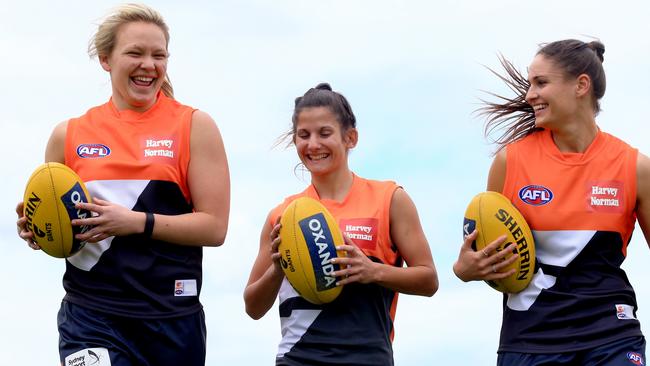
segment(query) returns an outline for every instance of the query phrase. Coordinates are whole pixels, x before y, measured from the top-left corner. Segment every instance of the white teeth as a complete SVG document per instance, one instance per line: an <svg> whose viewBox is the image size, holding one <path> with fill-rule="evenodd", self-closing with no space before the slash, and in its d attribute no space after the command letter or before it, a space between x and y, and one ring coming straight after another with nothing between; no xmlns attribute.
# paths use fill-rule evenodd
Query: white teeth
<svg viewBox="0 0 650 366"><path fill-rule="evenodd" d="M539 111L544 109L548 107L548 104L536 104L538 105L534 105L533 107L535 111Z"/></svg>
<svg viewBox="0 0 650 366"><path fill-rule="evenodd" d="M153 81L153 78L149 77L148 77L137 76L133 78L138 81L147 83Z"/></svg>
<svg viewBox="0 0 650 366"><path fill-rule="evenodd" d="M326 158L329 155L324 153L323 154L311 155L309 155L309 158L312 160L318 160Z"/></svg>

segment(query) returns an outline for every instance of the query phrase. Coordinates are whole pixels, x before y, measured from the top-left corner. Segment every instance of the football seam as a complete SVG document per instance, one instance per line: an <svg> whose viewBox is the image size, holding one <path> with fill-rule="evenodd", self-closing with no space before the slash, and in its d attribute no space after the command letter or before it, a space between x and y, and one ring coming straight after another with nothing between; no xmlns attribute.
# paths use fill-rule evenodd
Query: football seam
<svg viewBox="0 0 650 366"><path fill-rule="evenodd" d="M60 252L63 258L67 258L67 254L65 250L63 236L62 219L59 206L59 198L55 188L52 172L53 169L56 169L56 167L50 165L48 161L47 167L48 175L50 179L50 185L55 201L55 207L58 220L59 231L60 237Z"/></svg>
<svg viewBox="0 0 650 366"><path fill-rule="evenodd" d="M318 295L318 293L312 285L308 279L308 277L304 267L307 267L302 264L302 257L300 251L298 251L299 257L299 261L301 264L301 269L306 283L314 298L322 303L322 301ZM314 286L317 280L315 271L314 270L309 249L309 244L307 240L305 240L305 248L307 251L309 262L309 266L312 270L314 278ZM294 216L297 209L297 201L296 203L294 212ZM296 223L295 216L293 222ZM295 229L294 232L295 234Z"/></svg>

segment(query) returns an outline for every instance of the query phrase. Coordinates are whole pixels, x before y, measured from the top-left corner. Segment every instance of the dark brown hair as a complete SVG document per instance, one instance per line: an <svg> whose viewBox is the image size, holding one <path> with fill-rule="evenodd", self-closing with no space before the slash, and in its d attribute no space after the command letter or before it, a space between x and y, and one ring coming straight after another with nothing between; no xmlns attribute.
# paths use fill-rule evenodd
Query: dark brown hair
<svg viewBox="0 0 650 366"><path fill-rule="evenodd" d="M295 98L294 111L292 117L292 129L288 131L280 136L274 145L279 145L284 141L289 140L288 145L294 144L295 138L296 126L298 121L298 117L301 111L306 108L321 107L327 107L336 117L341 127L341 131L343 132L350 128L356 128L356 118L347 99L340 93L333 91L329 83L320 83L315 87L311 88L305 92L303 96Z"/></svg>
<svg viewBox="0 0 650 366"><path fill-rule="evenodd" d="M534 110L525 100L526 94L530 86L529 82L510 61L500 54L499 61L507 74L503 75L489 68L488 69L503 81L516 95L511 98L492 93L487 93L499 99L495 102L481 100L484 105L475 111L486 118L485 131L486 137L498 130L503 131L494 141L502 148L506 145L538 130L535 126ZM591 78L592 92L592 99L594 103L594 113L598 113L600 109L599 99L604 96L606 85L605 73L602 64L604 60L604 45L599 41L585 42L569 39L549 43L542 46L536 55L543 55L557 64L564 72L566 76L576 78L583 73Z"/></svg>

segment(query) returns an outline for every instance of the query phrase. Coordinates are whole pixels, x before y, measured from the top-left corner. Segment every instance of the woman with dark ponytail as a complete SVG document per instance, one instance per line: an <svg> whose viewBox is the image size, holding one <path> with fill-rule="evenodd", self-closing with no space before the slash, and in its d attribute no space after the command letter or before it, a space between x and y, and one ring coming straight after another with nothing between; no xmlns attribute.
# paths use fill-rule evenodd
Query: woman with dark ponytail
<svg viewBox="0 0 650 366"><path fill-rule="evenodd" d="M604 45L598 41L561 40L542 46L528 69L528 79L524 78L509 61L501 59L508 76L500 77L518 94L513 98L498 96L500 103L487 102L481 110L487 118L486 135L496 130L504 131L496 140L499 148L489 173L487 190L504 193L522 213L533 231L538 265L531 283L521 293L504 295L503 316L497 364L501 366L572 365L616 366L645 364L645 341L636 318L637 305L634 291L621 268L637 217L646 239L650 244L650 159L619 139L600 130L595 120L606 85L603 67ZM504 240L499 239L487 246L487 254L472 251L471 244L478 233L474 232L465 238L453 271L463 281L496 279L508 276L514 271L501 271L508 265L494 249Z"/></svg>
<svg viewBox="0 0 650 366"><path fill-rule="evenodd" d="M270 212L262 229L259 252L244 293L247 314L258 320L270 309L278 296L282 331L282 337L275 365L393 365L392 339L394 318L398 292L432 297L438 287L437 275L427 241L421 226L416 208L406 192L393 182L369 180L356 176L348 167L348 154L358 141L356 119L346 98L331 88L329 84L320 84L296 99L291 129L288 133L302 163L311 174L311 185L302 192L287 198ZM346 285L336 300L325 305L314 305L301 298L286 280L279 263L279 218L285 207L296 198L306 196L319 200L335 217L344 235L345 244L338 249L347 251L347 257L335 259L342 269L333 273L344 278L338 285Z"/></svg>

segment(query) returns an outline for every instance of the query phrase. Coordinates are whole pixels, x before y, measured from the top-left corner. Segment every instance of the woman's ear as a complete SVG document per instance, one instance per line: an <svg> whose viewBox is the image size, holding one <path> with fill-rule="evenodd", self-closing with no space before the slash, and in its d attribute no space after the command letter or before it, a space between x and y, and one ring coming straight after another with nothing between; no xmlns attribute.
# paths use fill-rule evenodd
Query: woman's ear
<svg viewBox="0 0 650 366"><path fill-rule="evenodd" d="M108 56L104 55L98 55L99 61L102 67L105 71L110 72L111 70L110 64L109 64L108 60Z"/></svg>
<svg viewBox="0 0 650 366"><path fill-rule="evenodd" d="M348 128L345 133L345 142L347 149L351 149L355 147L358 141L358 132L356 128Z"/></svg>
<svg viewBox="0 0 650 366"><path fill-rule="evenodd" d="M577 77L576 91L576 96L578 97L582 97L589 94L591 91L591 81L590 77L586 74L582 74Z"/></svg>

